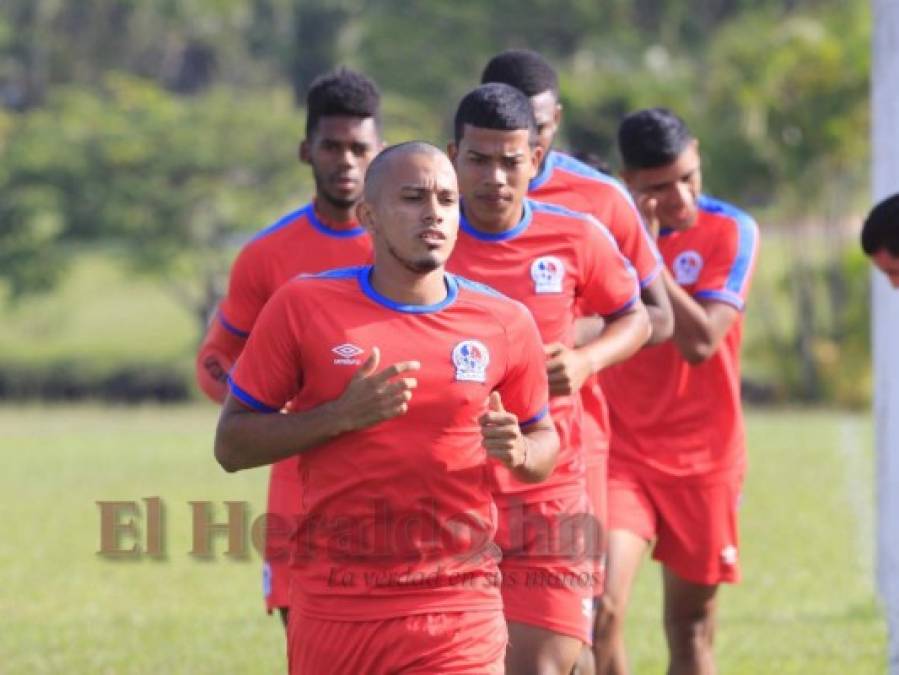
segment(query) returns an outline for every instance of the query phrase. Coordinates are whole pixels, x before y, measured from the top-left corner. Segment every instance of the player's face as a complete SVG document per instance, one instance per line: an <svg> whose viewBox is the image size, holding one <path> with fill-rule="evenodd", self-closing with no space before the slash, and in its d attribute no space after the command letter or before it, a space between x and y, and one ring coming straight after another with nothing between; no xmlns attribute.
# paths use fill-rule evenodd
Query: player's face
<svg viewBox="0 0 899 675"><path fill-rule="evenodd" d="M893 288L899 289L899 256L895 256L885 249L881 249L873 254L871 257L872 262L886 275Z"/></svg>
<svg viewBox="0 0 899 675"><path fill-rule="evenodd" d="M512 229L522 216L523 201L527 193L529 181L536 175L543 152L530 144L530 134L527 129L504 131L465 125L463 134L457 146L452 143L448 149L458 176L460 192L465 204L465 214L473 224L483 226L489 229Z"/></svg>
<svg viewBox="0 0 899 675"><path fill-rule="evenodd" d="M537 126L537 145L541 148L544 158L550 150L561 120L561 107L554 92L548 90L529 98Z"/></svg>
<svg viewBox="0 0 899 675"><path fill-rule="evenodd" d="M361 199L365 171L382 146L375 119L339 115L321 117L311 137L304 140L300 147L300 158L311 166L315 181L317 197L337 209L344 210L350 209Z"/></svg>
<svg viewBox="0 0 899 675"><path fill-rule="evenodd" d="M701 174L698 144L694 139L673 162L665 166L655 168L627 170L623 175L631 192L638 198L650 198L656 201L655 214L659 221L660 226L681 230L691 227L695 222L698 210L697 200L701 190Z"/></svg>
<svg viewBox="0 0 899 675"><path fill-rule="evenodd" d="M372 199L364 201L359 207L360 221L371 233L377 258L382 261L387 255L408 270L418 274L423 274L443 267L455 244L459 222L459 192L455 173L451 164L445 155L408 154L395 160L381 181L382 187Z"/></svg>

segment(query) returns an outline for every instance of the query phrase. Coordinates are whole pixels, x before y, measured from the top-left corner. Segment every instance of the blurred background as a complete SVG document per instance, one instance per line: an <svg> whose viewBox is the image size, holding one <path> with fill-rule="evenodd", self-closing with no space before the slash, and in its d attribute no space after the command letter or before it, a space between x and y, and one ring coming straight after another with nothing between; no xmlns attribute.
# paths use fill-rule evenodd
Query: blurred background
<svg viewBox="0 0 899 675"><path fill-rule="evenodd" d="M724 672L873 672L883 660L884 629L873 588L868 268L856 242L861 218L870 205L869 90L871 11L868 3L839 0L554 0L438 1L354 0L1 0L0 22L0 451L19 460L0 482L6 500L0 567L11 580L0 597L0 672L121 672L266 672L277 669L282 653L276 626L261 616L256 565L192 566L177 532L190 530L183 504L188 499L249 499L260 508L265 475L224 477L210 459L216 409L202 401L193 383L193 357L237 249L249 236L311 197L311 175L295 158L303 133L305 88L316 75L340 63L360 69L378 82L385 96L385 136L391 142L419 138L445 145L455 104L494 53L510 47L533 47L560 70L564 116L559 147L596 156L615 172L614 134L621 116L639 107L664 104L680 113L701 140L705 190L750 212L761 225L762 247L746 321L744 368L752 467L747 499L747 581L723 619ZM96 500L160 495L171 504L173 549L168 567L120 566L98 559ZM637 672L659 672L664 663L654 575L634 612ZM163 584L174 584L173 604L203 588L199 609L152 604ZM28 600L23 596L62 568L72 583ZM133 634L146 634L167 648L148 653ZM53 539L35 548L36 514ZM253 634L253 651L223 637ZM64 515L51 508L54 494L65 500ZM47 615L54 616L57 637L47 638ZM201 604L217 608L212 625ZM189 629L213 625L201 639Z"/></svg>

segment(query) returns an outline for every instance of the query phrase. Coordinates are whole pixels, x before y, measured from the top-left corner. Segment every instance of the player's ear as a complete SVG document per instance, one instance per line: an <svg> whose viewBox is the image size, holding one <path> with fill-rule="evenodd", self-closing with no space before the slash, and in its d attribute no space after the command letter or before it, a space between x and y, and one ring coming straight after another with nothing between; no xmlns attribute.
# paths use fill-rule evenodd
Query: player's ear
<svg viewBox="0 0 899 675"><path fill-rule="evenodd" d="M541 164L544 156L544 151L542 147L538 145L533 145L531 148L531 173L530 178L532 179L537 176Z"/></svg>
<svg viewBox="0 0 899 675"><path fill-rule="evenodd" d="M553 116L553 120L556 127L557 128L561 125L563 107L561 103L556 103L554 110Z"/></svg>
<svg viewBox="0 0 899 675"><path fill-rule="evenodd" d="M359 223L371 234L374 228L374 221L372 215L372 210L369 204L363 199L356 204L355 208L356 218Z"/></svg>
<svg viewBox="0 0 899 675"><path fill-rule="evenodd" d="M298 150L298 156L300 161L307 164L311 164L309 143L307 139L304 139L300 144Z"/></svg>
<svg viewBox="0 0 899 675"><path fill-rule="evenodd" d="M446 148L446 153L452 163L455 163L456 158L458 154L458 147L455 141L448 141Z"/></svg>

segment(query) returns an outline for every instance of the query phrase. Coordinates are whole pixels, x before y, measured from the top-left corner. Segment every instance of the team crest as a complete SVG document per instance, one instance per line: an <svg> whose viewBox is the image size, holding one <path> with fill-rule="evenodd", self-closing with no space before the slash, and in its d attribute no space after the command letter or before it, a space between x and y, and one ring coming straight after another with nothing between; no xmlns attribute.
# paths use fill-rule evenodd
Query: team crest
<svg viewBox="0 0 899 675"><path fill-rule="evenodd" d="M702 258L698 252L691 250L687 250L679 254L675 259L673 263L673 270L676 281L682 285L690 285L696 283L700 275L704 263Z"/></svg>
<svg viewBox="0 0 899 675"><path fill-rule="evenodd" d="M456 345L452 352L452 360L456 370L456 381L462 381L479 382L484 383L486 379L486 371L489 364L489 353L485 345L477 340L464 340Z"/></svg>
<svg viewBox="0 0 899 675"><path fill-rule="evenodd" d="M565 273L565 268L561 260L554 256L543 256L533 261L530 270L531 276L534 282L536 293L561 293L563 289L563 281Z"/></svg>

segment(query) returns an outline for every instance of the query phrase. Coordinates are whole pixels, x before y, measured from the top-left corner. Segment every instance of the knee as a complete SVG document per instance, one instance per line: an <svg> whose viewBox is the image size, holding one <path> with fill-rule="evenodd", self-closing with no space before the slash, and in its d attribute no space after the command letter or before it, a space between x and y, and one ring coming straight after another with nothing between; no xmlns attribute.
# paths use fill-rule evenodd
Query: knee
<svg viewBox="0 0 899 675"><path fill-rule="evenodd" d="M680 654L690 656L707 650L712 647L714 634L714 615L703 612L697 612L692 614L673 616L666 616L664 622L670 648L673 654Z"/></svg>
<svg viewBox="0 0 899 675"><path fill-rule="evenodd" d="M598 599L596 606L596 617L594 631L594 640L598 641L608 636L616 630L622 625L626 608L624 603L606 594L605 594Z"/></svg>

